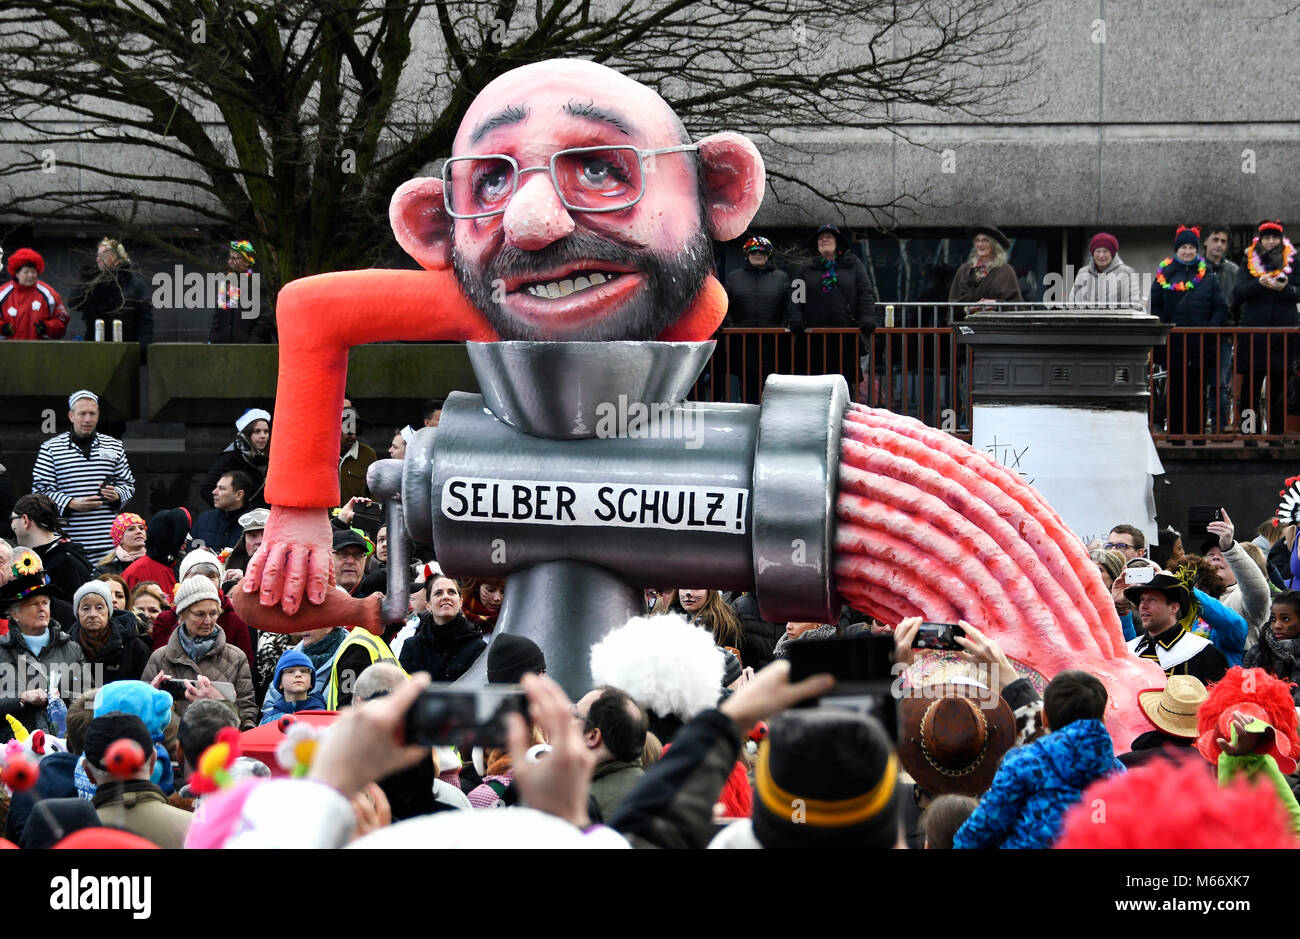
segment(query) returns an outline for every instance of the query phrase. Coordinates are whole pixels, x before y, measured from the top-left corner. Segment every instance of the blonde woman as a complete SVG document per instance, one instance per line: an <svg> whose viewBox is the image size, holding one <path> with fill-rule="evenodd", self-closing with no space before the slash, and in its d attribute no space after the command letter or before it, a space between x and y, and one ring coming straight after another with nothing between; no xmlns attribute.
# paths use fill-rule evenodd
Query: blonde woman
<svg viewBox="0 0 1300 939"><path fill-rule="evenodd" d="M949 301L955 302L977 303L994 301L1019 302L1023 300L1014 270L1006 263L1011 240L995 226L986 225L972 229L974 244L969 258L957 271L950 289Z"/></svg>
<svg viewBox="0 0 1300 939"><path fill-rule="evenodd" d="M83 322L83 335L89 340L95 337L95 321L104 321L105 339L112 340L112 324L114 320L122 320L123 341L148 345L153 339L153 314L149 289L143 277L133 269L129 255L119 240L105 237L98 246L95 265L83 268L80 283L72 299L70 310L81 314Z"/></svg>

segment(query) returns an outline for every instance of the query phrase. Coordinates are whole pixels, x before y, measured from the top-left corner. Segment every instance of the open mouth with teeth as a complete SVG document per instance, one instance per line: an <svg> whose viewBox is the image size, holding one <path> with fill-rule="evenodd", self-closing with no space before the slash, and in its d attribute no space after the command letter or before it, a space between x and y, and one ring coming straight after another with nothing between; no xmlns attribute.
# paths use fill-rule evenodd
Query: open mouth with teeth
<svg viewBox="0 0 1300 939"><path fill-rule="evenodd" d="M557 299L613 281L622 275L616 272L605 272L593 271L574 278L527 284L523 289L530 295L543 299Z"/></svg>
<svg viewBox="0 0 1300 939"><path fill-rule="evenodd" d="M536 279L517 280L507 285L507 294L504 305L512 314L533 322L548 331L557 330L556 335L565 334L613 315L646 286L646 274L633 268L617 269L606 263L585 262L568 268L547 272Z"/></svg>

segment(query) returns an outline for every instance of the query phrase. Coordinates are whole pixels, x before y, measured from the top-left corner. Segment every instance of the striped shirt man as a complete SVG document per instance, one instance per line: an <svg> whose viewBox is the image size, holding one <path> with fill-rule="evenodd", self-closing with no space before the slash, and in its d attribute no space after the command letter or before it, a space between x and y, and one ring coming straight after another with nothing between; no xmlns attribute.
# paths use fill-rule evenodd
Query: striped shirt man
<svg viewBox="0 0 1300 939"><path fill-rule="evenodd" d="M134 495L135 481L121 441L95 432L87 449L78 445L70 430L43 442L39 450L33 472L33 491L47 495L54 501L65 521L65 530L69 538L81 545L91 562L95 563L113 547L110 530L116 516ZM69 510L69 502L78 497L99 497L103 484L113 486L120 495L120 501L81 511Z"/></svg>

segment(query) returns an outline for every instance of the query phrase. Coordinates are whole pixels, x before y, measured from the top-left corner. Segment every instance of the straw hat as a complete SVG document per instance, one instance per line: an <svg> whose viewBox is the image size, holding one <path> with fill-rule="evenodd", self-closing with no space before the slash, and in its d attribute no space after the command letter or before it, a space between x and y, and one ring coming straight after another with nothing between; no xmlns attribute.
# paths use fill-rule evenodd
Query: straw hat
<svg viewBox="0 0 1300 939"><path fill-rule="evenodd" d="M1197 715L1199 707L1208 699L1207 689L1201 681L1191 675L1174 675L1169 677L1165 688L1144 690L1138 693L1138 704L1151 722L1161 730L1171 735L1191 739L1197 736Z"/></svg>

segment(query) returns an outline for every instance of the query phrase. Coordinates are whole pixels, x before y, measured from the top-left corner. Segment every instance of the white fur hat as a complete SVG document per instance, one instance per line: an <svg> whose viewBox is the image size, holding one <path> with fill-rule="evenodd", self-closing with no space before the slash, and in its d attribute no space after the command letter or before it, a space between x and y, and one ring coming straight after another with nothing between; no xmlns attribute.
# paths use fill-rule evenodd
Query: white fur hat
<svg viewBox="0 0 1300 939"><path fill-rule="evenodd" d="M621 689L641 705L663 716L674 715L685 721L717 704L725 668L725 655L716 645L710 632L691 624L679 614L633 617L623 626L608 633L591 651L591 671L595 686L608 685Z"/></svg>

